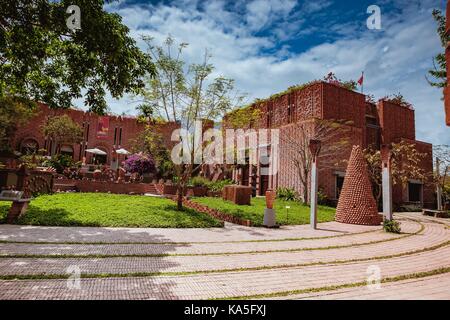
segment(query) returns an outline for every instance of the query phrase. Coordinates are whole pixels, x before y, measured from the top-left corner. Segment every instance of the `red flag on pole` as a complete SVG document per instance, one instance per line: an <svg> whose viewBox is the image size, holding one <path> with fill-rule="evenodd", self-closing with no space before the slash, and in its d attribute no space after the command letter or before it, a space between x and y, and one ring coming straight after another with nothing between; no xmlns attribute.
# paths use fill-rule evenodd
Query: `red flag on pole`
<svg viewBox="0 0 450 320"><path fill-rule="evenodd" d="M363 85L364 79L364 73L363 71L362 75L358 81L358 83L361 87Z"/></svg>

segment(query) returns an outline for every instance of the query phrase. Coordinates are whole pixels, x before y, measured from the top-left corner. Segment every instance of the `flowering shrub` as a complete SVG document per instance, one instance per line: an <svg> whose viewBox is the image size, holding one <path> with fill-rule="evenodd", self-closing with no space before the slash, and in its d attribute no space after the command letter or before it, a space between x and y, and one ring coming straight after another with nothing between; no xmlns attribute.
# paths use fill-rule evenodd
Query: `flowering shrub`
<svg viewBox="0 0 450 320"><path fill-rule="evenodd" d="M151 155L146 155L142 153L137 153L139 154L134 154L129 157L128 158L125 162L124 166L127 171L133 173L137 173L141 174L148 173L154 173L155 171L155 164L154 160Z"/></svg>

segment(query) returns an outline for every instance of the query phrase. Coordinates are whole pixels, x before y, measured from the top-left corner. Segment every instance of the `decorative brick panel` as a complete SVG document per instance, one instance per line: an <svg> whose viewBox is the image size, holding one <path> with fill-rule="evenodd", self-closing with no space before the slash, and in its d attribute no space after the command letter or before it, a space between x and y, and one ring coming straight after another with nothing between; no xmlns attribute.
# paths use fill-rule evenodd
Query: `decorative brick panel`
<svg viewBox="0 0 450 320"><path fill-rule="evenodd" d="M412 140L415 140L415 119L414 110L406 107L391 103L391 102L381 100L377 105L380 117L380 125L382 128L382 144L389 144L400 138L404 138Z"/></svg>
<svg viewBox="0 0 450 320"><path fill-rule="evenodd" d="M348 165L343 187L336 211L336 221L342 223L364 225L379 225L382 221L381 217L378 213L377 205L373 195L372 190L367 171L365 160L360 146L354 146L350 158Z"/></svg>
<svg viewBox="0 0 450 320"><path fill-rule="evenodd" d="M366 110L365 101L365 96L359 93L349 90L348 90L336 85L327 83L322 83L323 89L323 104L322 108L323 112L323 119L331 119L351 121L353 126L360 128L363 128L365 123L364 119Z"/></svg>

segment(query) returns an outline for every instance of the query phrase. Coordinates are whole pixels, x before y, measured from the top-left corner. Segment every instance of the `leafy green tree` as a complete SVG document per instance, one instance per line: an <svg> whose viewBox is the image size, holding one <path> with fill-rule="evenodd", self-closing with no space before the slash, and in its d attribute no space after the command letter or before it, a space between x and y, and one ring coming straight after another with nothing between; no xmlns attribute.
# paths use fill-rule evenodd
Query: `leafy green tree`
<svg viewBox="0 0 450 320"><path fill-rule="evenodd" d="M145 129L135 140L131 141L132 145L132 152L135 153L144 152L142 153L150 154L156 163L157 173L161 178L171 178L174 173L174 166L170 158L170 152L166 146L166 144L161 133L158 129L158 123L153 122L146 126Z"/></svg>
<svg viewBox="0 0 450 320"><path fill-rule="evenodd" d="M147 121L150 120L153 116L153 108L151 105L147 104L141 104L135 109L139 111L138 116L140 118L145 120L143 121Z"/></svg>
<svg viewBox="0 0 450 320"><path fill-rule="evenodd" d="M67 115L62 115L49 118L45 124L42 129L45 136L49 138L53 141L53 150L50 151L52 155L57 151L57 147L61 144L69 144L78 143L82 141L83 132L82 128Z"/></svg>
<svg viewBox="0 0 450 320"><path fill-rule="evenodd" d="M106 90L115 98L119 98L126 94L137 93L144 85L143 76L146 74L155 75L155 70L150 58L137 47L135 42L129 35L129 29L123 24L120 15L106 12L103 8L105 0L3 0L0 6L0 97L11 96L44 102L53 108L69 108L73 99L81 98L84 93L84 102L91 110L102 115L107 109L105 98ZM81 29L75 30L69 29L65 22L71 16L66 11L70 5L77 5L81 12Z"/></svg>
<svg viewBox="0 0 450 320"><path fill-rule="evenodd" d="M245 128L251 127L253 123L261 119L262 114L261 110L257 107L251 105L244 107L238 108L226 114L224 121L226 125L234 129Z"/></svg>
<svg viewBox="0 0 450 320"><path fill-rule="evenodd" d="M0 97L0 151L11 151L10 139L14 134L18 127L24 125L37 113L37 109L35 104L29 101L29 100L11 97Z"/></svg>
<svg viewBox="0 0 450 320"><path fill-rule="evenodd" d="M169 35L162 46L155 45L152 38L146 36L144 39L148 45L148 51L156 66L158 76L148 79L147 85L142 95L144 103L152 109L146 111L155 117L168 121L178 122L186 131L193 133L191 137L185 138L190 154L190 163L174 164L174 173L177 183L178 197L177 206L180 211L182 207L182 196L189 180L193 173L199 170L201 165L194 165L194 155L198 150L194 150L195 133L193 129L197 120L221 120L224 115L238 105L242 105L243 97L234 91L234 81L223 76L213 77L214 67L209 61L211 56L206 49L200 63L196 63L186 66L182 58L183 50L187 47L187 43L176 44L174 39Z"/></svg>
<svg viewBox="0 0 450 320"><path fill-rule="evenodd" d="M433 69L429 70L428 73L432 78L431 80L427 77L428 82L432 87L442 88L446 87L447 83L447 75L446 64L445 49L450 38L446 33L446 18L439 9L435 9L432 13L433 17L437 23L437 32L440 38L442 47L444 48L443 52L436 55L433 59Z"/></svg>

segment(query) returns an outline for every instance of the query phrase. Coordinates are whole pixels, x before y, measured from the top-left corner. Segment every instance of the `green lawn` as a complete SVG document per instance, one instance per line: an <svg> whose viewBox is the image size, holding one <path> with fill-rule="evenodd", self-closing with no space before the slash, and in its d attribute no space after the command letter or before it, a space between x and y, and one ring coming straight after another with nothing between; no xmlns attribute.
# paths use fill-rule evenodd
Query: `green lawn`
<svg viewBox="0 0 450 320"><path fill-rule="evenodd" d="M216 198L207 197L203 198L194 198L193 201L199 203L226 213L228 213L243 219L251 220L254 226L263 226L264 210L266 206L265 202L265 198L251 198L251 206L240 206L228 201L225 201L221 198ZM293 225L308 224L310 216L310 208L307 206L295 201L286 201L277 199L275 202L276 218L278 224L283 225ZM322 222L333 221L335 216L335 208L323 206L319 206L318 211L318 222ZM290 206L290 209L286 209L286 206Z"/></svg>
<svg viewBox="0 0 450 320"><path fill-rule="evenodd" d="M176 210L176 204L169 199L140 196L121 195L96 193L59 193L59 194L39 196L31 202L26 215L19 219L18 224L56 226L91 226L114 227L159 227L164 228L168 227L185 228L216 227L221 227L224 223L207 215L188 209L182 212ZM10 202L0 202L0 218L3 222L11 204Z"/></svg>

